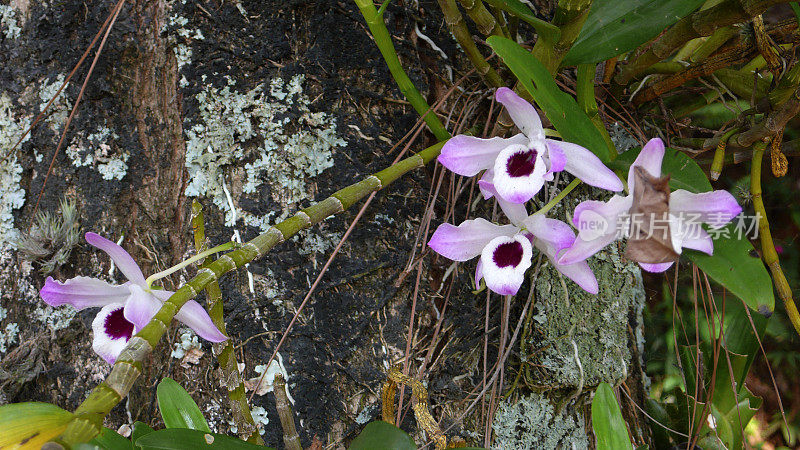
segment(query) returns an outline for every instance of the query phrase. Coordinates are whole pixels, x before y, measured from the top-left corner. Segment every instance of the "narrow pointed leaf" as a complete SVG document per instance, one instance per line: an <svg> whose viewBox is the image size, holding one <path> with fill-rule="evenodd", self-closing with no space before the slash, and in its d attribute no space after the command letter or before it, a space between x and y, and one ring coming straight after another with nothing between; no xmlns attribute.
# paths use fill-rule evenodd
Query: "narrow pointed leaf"
<svg viewBox="0 0 800 450"><path fill-rule="evenodd" d="M597 450L633 450L633 448L616 398L610 386L606 383L601 383L598 387L591 407L593 431L597 441Z"/></svg>
<svg viewBox="0 0 800 450"><path fill-rule="evenodd" d="M597 63L629 51L657 36L667 28L702 5L705 0L594 0L581 32L564 60L564 65L574 65L586 63Z"/></svg>
<svg viewBox="0 0 800 450"><path fill-rule="evenodd" d="M164 378L159 384L157 388L157 399L162 417L167 428L185 428L209 432L211 431L201 411L188 393L176 382L169 378Z"/></svg>
<svg viewBox="0 0 800 450"><path fill-rule="evenodd" d="M69 421L73 418L73 414L54 405L37 402L28 402L0 406L0 448L40 448L43 444L60 435L65 429Z"/></svg>
<svg viewBox="0 0 800 450"><path fill-rule="evenodd" d="M269 447L260 446L243 441L229 436L197 430L173 428L173 429L158 430L148 434L136 440L135 447L138 450L175 450L198 449L231 450L275 450Z"/></svg>
<svg viewBox="0 0 800 450"><path fill-rule="evenodd" d="M393 425L383 421L374 421L369 423L359 435L354 439L349 447L349 450L370 450L382 448L397 450L415 450L417 447L412 438L402 430Z"/></svg>
<svg viewBox="0 0 800 450"><path fill-rule="evenodd" d="M154 432L153 428L145 423L137 421L133 425L133 429L131 439L135 445L136 440L150 433Z"/></svg>
<svg viewBox="0 0 800 450"><path fill-rule="evenodd" d="M133 448L131 441L127 439L113 430L104 427L101 432L101 434L93 439L89 443L105 450L129 450Z"/></svg>

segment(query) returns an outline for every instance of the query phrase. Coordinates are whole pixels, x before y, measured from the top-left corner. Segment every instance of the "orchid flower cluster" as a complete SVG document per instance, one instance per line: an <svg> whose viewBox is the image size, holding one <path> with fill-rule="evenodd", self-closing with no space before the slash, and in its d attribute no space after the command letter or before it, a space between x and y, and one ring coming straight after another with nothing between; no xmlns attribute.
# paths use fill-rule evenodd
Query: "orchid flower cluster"
<svg viewBox="0 0 800 450"><path fill-rule="evenodd" d="M526 271L532 265L533 247L544 254L557 270L591 294L599 293L598 282L585 260L617 239L617 222L632 206L632 195L616 195L606 202L590 200L577 205L572 220L579 231L578 237L568 224L540 213L528 214L525 204L539 192L547 181L553 181L555 172L566 171L589 185L615 192L622 192L622 181L591 151L576 144L546 138L541 121L533 106L506 87L496 90L496 100L504 106L521 133L508 138L497 137L486 139L463 135L454 136L443 147L438 161L451 171L464 176L474 176L483 172L478 184L484 199L495 198L510 224L498 225L481 218L467 220L457 226L445 223L438 227L428 244L437 253L455 261L466 261L480 256L475 275L476 286L483 278L489 290L502 295L515 295L524 281ZM732 195L724 191L695 194L680 190L673 193L669 202L672 244L677 254L683 248L691 248L711 254L714 248L710 236L701 229L699 234L682 223L677 213L698 213L701 221L714 228L722 227L742 211ZM665 151L662 141L656 138L648 142L630 169L628 191L633 192L633 174L635 166L641 166L653 177L661 177L661 163ZM639 264L649 271L665 271L671 264ZM603 221L605 227L599 232L587 222L594 219Z"/></svg>

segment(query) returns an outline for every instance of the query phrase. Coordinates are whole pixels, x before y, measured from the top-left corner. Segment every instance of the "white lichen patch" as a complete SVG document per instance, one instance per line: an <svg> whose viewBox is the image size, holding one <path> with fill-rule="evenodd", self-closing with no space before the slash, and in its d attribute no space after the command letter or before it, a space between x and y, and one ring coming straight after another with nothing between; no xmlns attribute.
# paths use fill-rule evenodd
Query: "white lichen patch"
<svg viewBox="0 0 800 450"><path fill-rule="evenodd" d="M77 314L77 310L69 306L57 307L52 307L43 303L33 311L34 318L54 331L57 331L68 327Z"/></svg>
<svg viewBox="0 0 800 450"><path fill-rule="evenodd" d="M4 93L0 93L0 150L4 159L0 164L0 249L13 246L12 242L18 237L19 233L14 226L13 211L20 208L24 205L26 192L20 185L23 169L18 161L16 152L9 153L14 145L30 124L29 117L17 117L13 114L11 99ZM22 142L28 141L27 136Z"/></svg>
<svg viewBox="0 0 800 450"><path fill-rule="evenodd" d="M299 242L298 252L304 255L323 254L336 246L343 236L343 233L327 231L321 234L318 230L303 230L295 236Z"/></svg>
<svg viewBox="0 0 800 450"><path fill-rule="evenodd" d="M13 6L0 4L0 29L7 40L15 39L19 37L22 29L21 28L20 18L18 16L18 11Z"/></svg>
<svg viewBox="0 0 800 450"><path fill-rule="evenodd" d="M201 345L197 336L190 328L182 328L179 332L179 337L177 341L173 343L173 349L170 356L177 359L183 359L187 354L193 350L201 350Z"/></svg>
<svg viewBox="0 0 800 450"><path fill-rule="evenodd" d="M254 406L251 411L251 415L254 421L260 435L264 435L266 426L269 423L268 414L264 407L258 406Z"/></svg>
<svg viewBox="0 0 800 450"><path fill-rule="evenodd" d="M45 121L54 133L59 133L61 127L63 127L71 111L72 105L66 95L67 86L66 85L57 98L48 109L45 117ZM41 85L38 91L39 103L39 108L40 112L44 110L47 105L56 94L65 80L64 74L59 74L55 79L50 82L44 81Z"/></svg>
<svg viewBox="0 0 800 450"><path fill-rule="evenodd" d="M128 167L127 162L130 156L127 152L116 154L109 143L119 137L106 126L101 126L97 132L90 134L84 138L80 137L73 139L72 143L66 148L66 153L75 167L92 167L106 180L121 180L127 173Z"/></svg>
<svg viewBox="0 0 800 450"><path fill-rule="evenodd" d="M272 197L284 207L283 215L259 217L247 213L239 214L246 224L266 230L272 221L286 217L290 210L289 206L312 196L314 192L309 180L333 165L333 150L347 143L336 134L336 120L323 112L311 112L310 107L311 100L302 92L303 75L296 75L288 83L279 78L243 93L233 90L235 82L229 78L228 85L221 88L208 86L196 96L200 111L199 121L187 127L187 143L186 166L191 176L185 193L189 196L209 196L220 209L226 212L226 225L234 226L233 214L227 200L224 186L232 180L242 179L241 191L246 194L254 194L267 187ZM241 166L242 159L251 161Z"/></svg>
<svg viewBox="0 0 800 450"><path fill-rule="evenodd" d="M566 408L560 412L556 412L554 407L546 397L537 393L522 398L515 402L504 402L499 405L492 424L496 436L495 443L496 448L507 449L529 449L536 448L547 449L584 450L588 448L589 443L581 416L578 412L573 412Z"/></svg>
<svg viewBox="0 0 800 450"><path fill-rule="evenodd" d="M18 341L19 327L17 323L9 323L5 325L5 327L0 329L0 354L5 353L10 347L12 345ZM0 305L0 325L7 317L8 311Z"/></svg>
<svg viewBox="0 0 800 450"><path fill-rule="evenodd" d="M168 34L168 40L172 46L177 60L178 70L180 74L182 68L189 64L192 59L192 50L190 46L191 40L203 40L205 37L201 30L188 28L189 20L185 17L177 14L173 14L168 16L161 31L163 35L169 29L173 30L173 34ZM188 86L188 81L182 74L178 84L183 87ZM181 0L178 2L168 2L173 8L177 4L184 5L187 0Z"/></svg>

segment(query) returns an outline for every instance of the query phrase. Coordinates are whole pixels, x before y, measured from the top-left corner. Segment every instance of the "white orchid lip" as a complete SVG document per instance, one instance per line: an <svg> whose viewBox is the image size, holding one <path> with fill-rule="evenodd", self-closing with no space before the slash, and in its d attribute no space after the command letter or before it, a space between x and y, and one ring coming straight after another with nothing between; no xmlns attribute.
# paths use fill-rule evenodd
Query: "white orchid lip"
<svg viewBox="0 0 800 450"><path fill-rule="evenodd" d="M524 281L525 273L531 265L532 253L532 246L529 240L522 234L518 234L512 237L500 236L492 239L483 250L481 256L481 270L488 288L501 295L515 295Z"/></svg>
<svg viewBox="0 0 800 450"><path fill-rule="evenodd" d="M529 200L538 193L545 181L544 176L547 171L546 165L542 156L542 152L524 145L510 145L500 152L495 162L493 184L499 196L513 203L523 203Z"/></svg>
<svg viewBox="0 0 800 450"><path fill-rule="evenodd" d="M133 323L129 322L124 316L124 304L108 304L102 308L93 321L92 326L94 337L92 346L94 351L108 363L113 364L119 354L125 347L132 336L137 331Z"/></svg>

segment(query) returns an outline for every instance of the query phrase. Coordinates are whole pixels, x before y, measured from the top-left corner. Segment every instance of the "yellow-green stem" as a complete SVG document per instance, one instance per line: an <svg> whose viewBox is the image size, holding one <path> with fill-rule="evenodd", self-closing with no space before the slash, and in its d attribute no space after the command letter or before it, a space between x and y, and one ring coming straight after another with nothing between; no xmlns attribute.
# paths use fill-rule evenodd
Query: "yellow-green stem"
<svg viewBox="0 0 800 450"><path fill-rule="evenodd" d="M765 263L771 271L774 284L779 296L783 302L790 320L796 331L800 337L800 315L795 304L790 286L781 268L778 255L773 242L765 207L763 201L761 184L762 162L766 146L765 142L756 142L753 147L753 157L751 169L751 192L755 211L758 218L758 226L762 257Z"/></svg>
<svg viewBox="0 0 800 450"><path fill-rule="evenodd" d="M540 209L533 214L545 214L548 212L564 198L582 182L576 178L569 183L560 193L549 202Z"/></svg>
<svg viewBox="0 0 800 450"><path fill-rule="evenodd" d="M245 393L244 383L239 371L233 347L232 338L222 343L214 344L214 349L219 365L218 375L221 387L228 392L228 405L235 425L241 439L263 446L263 441L259 434L250 410ZM207 300L207 308L212 321L219 330L227 335L221 289L217 281L212 281L205 288ZM206 247L204 216L200 202L195 199L192 205L192 224L195 250L202 253ZM213 258L207 257L200 268L206 267L213 262Z"/></svg>
<svg viewBox="0 0 800 450"><path fill-rule="evenodd" d="M196 262L206 258L212 254L228 250L234 247L237 244L233 242L227 242L229 243L222 244L211 249L207 250L163 271L159 272L148 277L145 282L149 289L152 287L152 282L170 275L175 272Z"/></svg>
<svg viewBox="0 0 800 450"><path fill-rule="evenodd" d="M384 22L383 9L379 12L371 0L354 0L363 16L384 59L393 77L402 93L426 123L431 131L438 140L447 140L450 136L436 114L431 109L404 70L400 62L389 33Z"/></svg>

